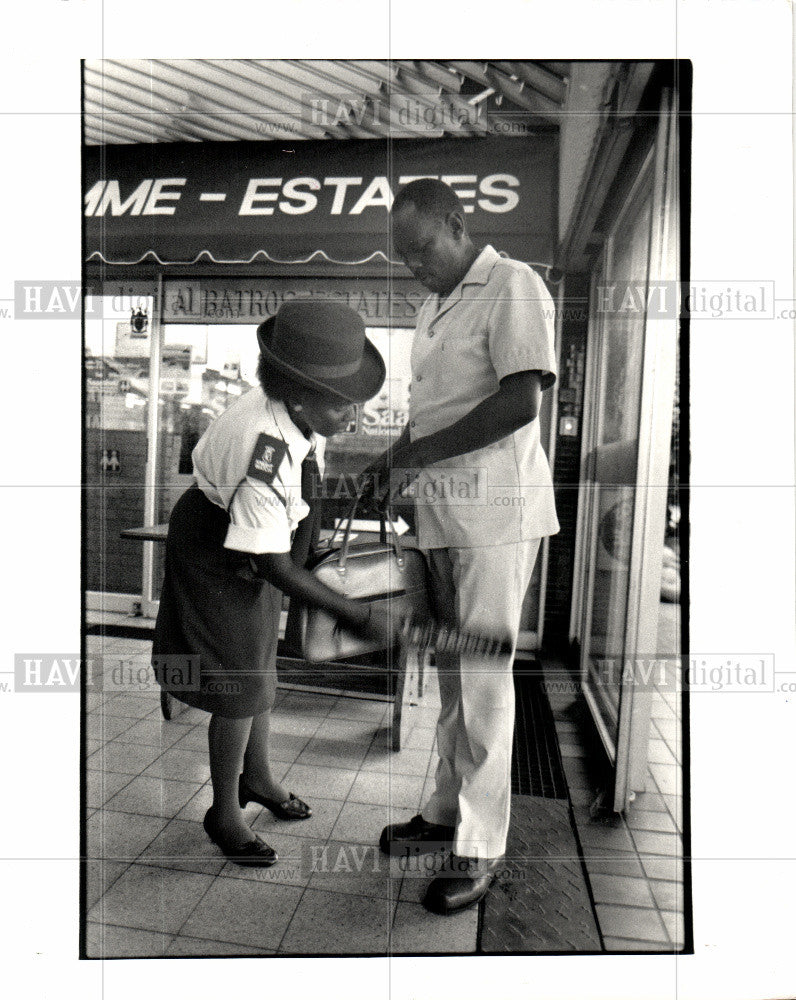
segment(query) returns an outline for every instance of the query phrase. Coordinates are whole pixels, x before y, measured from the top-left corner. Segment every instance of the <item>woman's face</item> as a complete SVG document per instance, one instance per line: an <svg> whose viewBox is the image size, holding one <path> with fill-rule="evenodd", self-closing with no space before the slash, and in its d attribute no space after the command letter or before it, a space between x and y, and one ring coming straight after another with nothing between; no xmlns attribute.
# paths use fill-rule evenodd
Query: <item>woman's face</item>
<svg viewBox="0 0 796 1000"><path fill-rule="evenodd" d="M302 396L298 409L295 405L291 407L291 415L294 421L301 430L314 432L324 437L330 437L342 431L354 418L356 414L355 404L342 401L333 401L328 397L307 393Z"/></svg>

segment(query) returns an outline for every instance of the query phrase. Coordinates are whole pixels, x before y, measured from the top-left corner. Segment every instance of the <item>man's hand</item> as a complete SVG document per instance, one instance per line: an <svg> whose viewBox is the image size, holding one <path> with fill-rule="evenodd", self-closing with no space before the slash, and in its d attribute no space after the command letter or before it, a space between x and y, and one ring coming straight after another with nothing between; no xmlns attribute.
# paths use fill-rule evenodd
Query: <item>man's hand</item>
<svg viewBox="0 0 796 1000"><path fill-rule="evenodd" d="M370 506L379 511L390 494L390 483L391 471L395 464L394 459L394 454L410 444L408 425L397 440L360 473L360 497L362 505L366 508Z"/></svg>

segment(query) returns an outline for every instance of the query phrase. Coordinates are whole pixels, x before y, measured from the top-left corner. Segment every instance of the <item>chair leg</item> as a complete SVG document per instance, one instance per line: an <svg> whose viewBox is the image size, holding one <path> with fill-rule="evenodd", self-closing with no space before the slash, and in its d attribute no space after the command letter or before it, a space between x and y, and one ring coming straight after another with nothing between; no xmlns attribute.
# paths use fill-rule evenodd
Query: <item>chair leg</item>
<svg viewBox="0 0 796 1000"><path fill-rule="evenodd" d="M424 692L424 685L425 671L428 653L425 650L417 654L418 669L417 673L418 679L417 687L418 699L422 699Z"/></svg>
<svg viewBox="0 0 796 1000"><path fill-rule="evenodd" d="M407 649L402 645L399 653L397 667L396 690L393 704L392 727L392 750L398 752L405 743L411 729L411 709L417 704L418 696L418 658L415 654L409 655Z"/></svg>

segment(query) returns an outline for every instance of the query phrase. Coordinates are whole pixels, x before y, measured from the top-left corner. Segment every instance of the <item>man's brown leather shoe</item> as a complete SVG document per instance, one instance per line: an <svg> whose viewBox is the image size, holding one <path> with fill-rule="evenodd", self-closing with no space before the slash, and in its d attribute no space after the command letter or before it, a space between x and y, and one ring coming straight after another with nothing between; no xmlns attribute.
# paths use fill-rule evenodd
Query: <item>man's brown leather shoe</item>
<svg viewBox="0 0 796 1000"><path fill-rule="evenodd" d="M426 822L419 813L407 822L387 826L382 832L380 839L380 848L383 853L393 856L411 855L434 852L451 847L455 832L454 827Z"/></svg>
<svg viewBox="0 0 796 1000"><path fill-rule="evenodd" d="M503 861L502 857L494 859L476 859L452 855L443 872L430 883L423 902L427 909L437 914L448 915L476 904L485 896L491 885L497 871Z"/></svg>

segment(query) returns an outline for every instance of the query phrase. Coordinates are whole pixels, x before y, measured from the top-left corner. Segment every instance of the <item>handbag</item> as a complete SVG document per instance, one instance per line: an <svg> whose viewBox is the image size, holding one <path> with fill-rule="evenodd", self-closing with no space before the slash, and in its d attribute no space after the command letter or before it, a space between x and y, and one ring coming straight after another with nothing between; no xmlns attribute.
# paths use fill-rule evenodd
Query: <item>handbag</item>
<svg viewBox="0 0 796 1000"><path fill-rule="evenodd" d="M340 548L333 547L342 522L338 524L329 542L330 551L326 551L306 567L322 583L352 600L365 602L374 607L388 608L398 621L427 618L429 611L426 561L420 549L401 542L389 510L385 511L381 521L379 542L350 543L351 529L358 503L358 497L348 516ZM300 620L302 654L311 663L338 660L381 650L377 641L361 637L347 630L338 620L322 608L301 608Z"/></svg>

